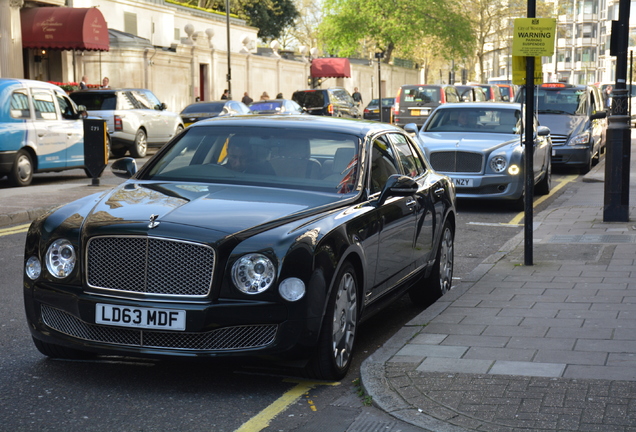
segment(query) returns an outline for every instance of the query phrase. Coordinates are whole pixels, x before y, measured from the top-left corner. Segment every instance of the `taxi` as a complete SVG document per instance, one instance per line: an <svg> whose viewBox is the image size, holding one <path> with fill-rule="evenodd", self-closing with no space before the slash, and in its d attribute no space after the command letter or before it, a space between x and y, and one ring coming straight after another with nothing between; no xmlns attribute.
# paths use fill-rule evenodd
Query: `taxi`
<svg viewBox="0 0 636 432"><path fill-rule="evenodd" d="M26 186L31 184L34 173L84 168L84 135L82 111L67 95L60 87L46 82L22 79L0 78L0 178L7 176L11 186Z"/></svg>

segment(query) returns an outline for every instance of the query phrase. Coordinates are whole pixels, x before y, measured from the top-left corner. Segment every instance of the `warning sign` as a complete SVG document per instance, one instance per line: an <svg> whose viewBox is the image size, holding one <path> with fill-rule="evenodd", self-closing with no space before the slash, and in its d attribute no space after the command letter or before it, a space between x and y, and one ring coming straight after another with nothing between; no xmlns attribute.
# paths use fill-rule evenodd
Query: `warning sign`
<svg viewBox="0 0 636 432"><path fill-rule="evenodd" d="M512 83L516 85L526 85L527 65L527 57L523 56L512 56ZM534 85L539 85L543 83L542 72L542 57L536 57L534 63L534 68L533 75Z"/></svg>
<svg viewBox="0 0 636 432"><path fill-rule="evenodd" d="M518 18L514 20L514 28L512 54L514 56L526 56L531 57L546 56L550 56L554 54L555 37L556 29L556 19L552 18Z"/></svg>

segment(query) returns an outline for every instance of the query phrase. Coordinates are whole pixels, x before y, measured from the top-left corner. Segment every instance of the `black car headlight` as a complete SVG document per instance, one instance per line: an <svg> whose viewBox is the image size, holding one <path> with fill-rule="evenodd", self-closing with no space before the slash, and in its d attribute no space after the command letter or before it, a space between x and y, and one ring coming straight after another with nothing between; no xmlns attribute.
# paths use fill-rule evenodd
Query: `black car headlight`
<svg viewBox="0 0 636 432"><path fill-rule="evenodd" d="M76 254L73 246L70 241L63 239L58 239L51 244L47 250L45 258L46 266L51 275L59 279L63 279L70 275L74 268L76 261Z"/></svg>
<svg viewBox="0 0 636 432"><path fill-rule="evenodd" d="M572 137L568 143L568 145L572 146L577 145L585 145L589 143L590 141L590 136L591 136L589 132L585 132L573 137Z"/></svg>
<svg viewBox="0 0 636 432"><path fill-rule="evenodd" d="M232 279L235 286L242 292L248 294L258 294L263 292L269 288L274 281L275 275L275 266L269 258L262 254L255 253L245 255L238 259L234 264L232 268Z"/></svg>

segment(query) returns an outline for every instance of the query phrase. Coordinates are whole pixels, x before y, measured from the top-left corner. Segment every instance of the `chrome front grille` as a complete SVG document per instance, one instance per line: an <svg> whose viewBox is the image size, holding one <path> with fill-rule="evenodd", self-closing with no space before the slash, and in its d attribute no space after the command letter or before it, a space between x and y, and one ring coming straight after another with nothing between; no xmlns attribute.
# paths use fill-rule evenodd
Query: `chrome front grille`
<svg viewBox="0 0 636 432"><path fill-rule="evenodd" d="M560 135L550 134L553 146L560 146L564 145L567 141L569 136L565 135Z"/></svg>
<svg viewBox="0 0 636 432"><path fill-rule="evenodd" d="M435 171L447 172L479 173L482 171L483 159L483 155L480 153L476 153L460 151L439 151L430 153L430 161Z"/></svg>
<svg viewBox="0 0 636 432"><path fill-rule="evenodd" d="M87 253L87 284L94 288L123 292L178 296L203 297L209 294L211 288L215 257L214 249L203 244L150 237L95 237L88 240Z"/></svg>
<svg viewBox="0 0 636 432"><path fill-rule="evenodd" d="M52 329L67 335L84 340L117 345L134 346L142 348L152 348L175 349L204 351L225 350L234 350L264 347L273 343L277 332L277 325L272 324L264 325L251 325L227 327L205 332L167 332L131 329L98 325L87 323L63 311L43 304L41 308L42 319L45 324Z"/></svg>

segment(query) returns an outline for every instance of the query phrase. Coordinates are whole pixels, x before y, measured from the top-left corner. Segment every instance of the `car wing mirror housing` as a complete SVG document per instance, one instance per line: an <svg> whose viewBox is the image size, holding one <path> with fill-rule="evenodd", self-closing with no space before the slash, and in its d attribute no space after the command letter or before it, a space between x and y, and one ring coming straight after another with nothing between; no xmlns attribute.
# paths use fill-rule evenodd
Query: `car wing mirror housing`
<svg viewBox="0 0 636 432"><path fill-rule="evenodd" d="M137 171L137 165L135 159L128 157L116 160L111 167L111 171L115 176L127 179L133 176Z"/></svg>
<svg viewBox="0 0 636 432"><path fill-rule="evenodd" d="M418 183L410 177L398 174L394 174L389 177L382 190L378 201L378 205L382 205L389 197L408 196L414 195L418 191L419 187Z"/></svg>
<svg viewBox="0 0 636 432"><path fill-rule="evenodd" d="M590 119L593 120L598 119L602 119L607 117L607 112L605 111L599 111L601 112L597 112L591 115Z"/></svg>
<svg viewBox="0 0 636 432"><path fill-rule="evenodd" d="M408 133L417 134L418 132L418 128L416 124L414 123L408 123L402 128Z"/></svg>
<svg viewBox="0 0 636 432"><path fill-rule="evenodd" d="M537 134L540 136L545 136L549 135L551 131L550 130L547 126L538 126L537 130Z"/></svg>

